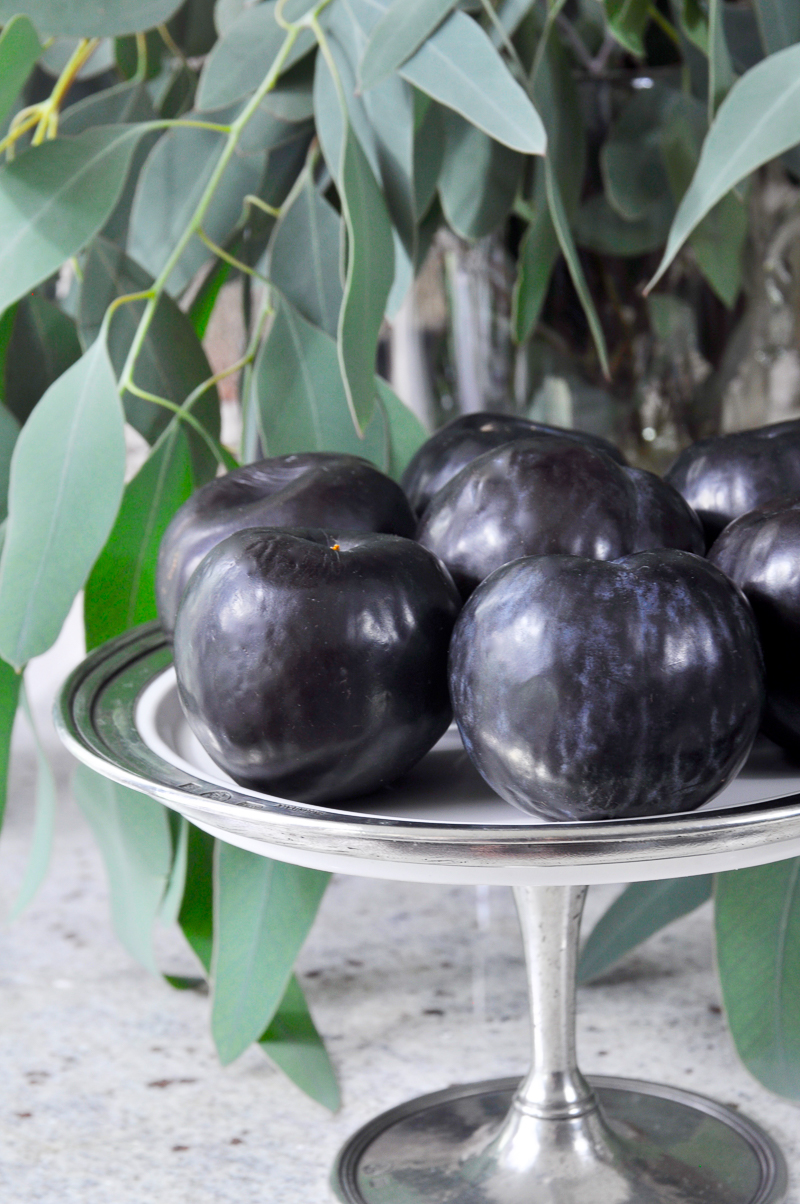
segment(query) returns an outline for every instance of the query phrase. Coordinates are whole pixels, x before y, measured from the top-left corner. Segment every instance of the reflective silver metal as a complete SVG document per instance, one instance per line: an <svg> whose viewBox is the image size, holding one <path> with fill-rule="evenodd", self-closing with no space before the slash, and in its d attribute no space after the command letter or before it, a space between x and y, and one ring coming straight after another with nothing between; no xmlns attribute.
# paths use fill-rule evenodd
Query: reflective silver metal
<svg viewBox="0 0 800 1204"><path fill-rule="evenodd" d="M464 880L504 881L511 885L540 874L564 882L597 881L597 867L603 868L605 881L629 881L636 877L671 877L682 871L663 864L679 857L687 874L760 863L800 853L800 793L737 806L658 817L590 822L536 824L526 820L498 825L391 817L392 792L382 795L388 814L365 814L371 799L355 800L351 808L321 807L249 792L234 785L224 786L163 758L147 746L136 726L135 705L142 690L171 666L171 648L156 623L131 631L96 650L67 678L54 717L62 739L76 757L108 777L153 796L197 823L229 838L269 843L269 855L308 864L309 855L335 854L354 875L366 873L365 862L385 864L388 877L420 879L419 867L427 867L429 881L458 881L460 871L472 871ZM464 752L443 752L444 765L434 769L438 786L469 798L479 790L499 803L468 762ZM405 792L425 794L430 785L424 768L431 755L409 777ZM651 873L631 872L636 864L653 863ZM729 860L708 865L708 857L729 856ZM450 866L454 872L446 879L439 874Z"/></svg>
<svg viewBox="0 0 800 1204"><path fill-rule="evenodd" d="M598 1078L587 1081L578 1070L575 1046L575 967L585 888L541 886L515 888L528 972L532 1018L533 1066L524 1081L504 1080L455 1088L413 1101L375 1119L356 1134L341 1152L331 1179L338 1198L346 1204L706 1204L779 1204L787 1190L786 1168L781 1153L759 1128L738 1114L694 1093L628 1080Z"/></svg>
<svg viewBox="0 0 800 1204"><path fill-rule="evenodd" d="M177 753L178 735L156 752L137 725L137 702L170 669L171 649L156 625L148 625L95 650L66 681L55 717L63 740L79 759L112 779L150 794L221 837L303 865L334 854L349 872L413 878L421 866L434 881L504 880L515 886L528 969L533 1027L533 1067L522 1083L506 1080L454 1088L416 1100L377 1118L353 1137L339 1156L332 1181L340 1200L353 1204L777 1204L786 1193L786 1168L779 1150L752 1122L704 1097L663 1086L606 1078L584 1079L577 1066L575 1046L575 966L585 886L575 884L604 865L627 881L633 869L644 876L667 876L678 858L687 872L705 872L711 858L743 853L753 864L791 855L800 836L800 796L796 793L755 803L668 817L581 824L471 823L457 812L451 822L392 816L390 796L380 796L376 814L365 813L370 801L356 800L359 812L312 806L249 792L210 780ZM430 771L461 798L476 787L454 748ZM402 790L424 804L431 791L424 772ZM169 713L157 714L156 727L170 728Z"/></svg>

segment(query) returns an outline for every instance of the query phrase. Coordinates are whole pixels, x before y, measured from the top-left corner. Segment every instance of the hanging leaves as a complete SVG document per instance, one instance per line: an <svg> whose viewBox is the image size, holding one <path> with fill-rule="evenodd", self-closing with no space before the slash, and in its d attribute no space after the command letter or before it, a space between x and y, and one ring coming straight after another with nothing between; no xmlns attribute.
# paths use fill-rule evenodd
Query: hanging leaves
<svg viewBox="0 0 800 1204"><path fill-rule="evenodd" d="M130 127L90 128L76 138L65 138L33 146L0 168L0 311L57 271L65 261L82 249L106 222L120 196L137 142L148 127L143 124Z"/></svg>
<svg viewBox="0 0 800 1204"><path fill-rule="evenodd" d="M348 122L342 155L341 192L347 232L347 270L337 333L337 350L347 400L357 429L363 431L371 418L374 406L374 376L377 341L394 275L394 253L391 227L383 198L359 142Z"/></svg>
<svg viewBox="0 0 800 1204"><path fill-rule="evenodd" d="M17 668L52 645L76 596L111 531L122 494L125 458L122 409L104 342L99 339L87 353L50 387L26 423L16 443L11 465L8 526L0 564L0 655Z"/></svg>
<svg viewBox="0 0 800 1204"><path fill-rule="evenodd" d="M220 842L216 847L215 884L214 951L212 961L214 985L212 1031L220 1059L224 1065L236 1059L250 1043L258 1039L272 1019L289 983L292 967L312 923L330 875L274 861Z"/></svg>
<svg viewBox="0 0 800 1204"><path fill-rule="evenodd" d="M164 807L153 799L115 783L80 764L73 777L73 791L76 801L92 829L104 859L110 891L112 916L116 934L132 956L154 974L158 974L152 942L152 930L168 883L172 861L172 843L169 825Z"/></svg>
<svg viewBox="0 0 800 1204"><path fill-rule="evenodd" d="M797 144L800 125L800 45L795 45L769 57L751 69L733 87L720 107L703 145L697 169L676 213L662 260L648 287L652 288L662 276L687 238L718 201L755 169Z"/></svg>
<svg viewBox="0 0 800 1204"><path fill-rule="evenodd" d="M728 1023L740 1057L752 1074L769 1089L796 1100L800 1098L800 1016L797 1005L800 982L800 860L795 858L764 866L717 875L715 885L715 917L718 967Z"/></svg>
<svg viewBox="0 0 800 1204"><path fill-rule="evenodd" d="M157 618L155 599L155 581L159 544L170 519L192 492L192 471L188 445L181 425L174 420L160 439L147 461L126 488L117 518L108 540L87 581L84 600L84 615L87 649L92 648L136 625Z"/></svg>

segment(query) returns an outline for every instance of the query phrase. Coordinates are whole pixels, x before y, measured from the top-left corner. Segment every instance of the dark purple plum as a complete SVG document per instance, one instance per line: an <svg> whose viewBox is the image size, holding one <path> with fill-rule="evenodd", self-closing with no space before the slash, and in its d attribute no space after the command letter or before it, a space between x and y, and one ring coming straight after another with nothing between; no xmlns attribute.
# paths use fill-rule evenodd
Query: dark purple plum
<svg viewBox="0 0 800 1204"><path fill-rule="evenodd" d="M464 598L491 572L511 560L530 555L566 554L608 561L647 548L669 546L700 553L705 548L700 521L675 490L653 474L619 465L602 452L577 442L548 435L507 443L474 459L444 486L430 502L417 528L417 539L445 562Z"/></svg>
<svg viewBox="0 0 800 1204"><path fill-rule="evenodd" d="M467 751L481 774L498 794L525 811L550 820L590 820L663 814L695 809L723 788L741 768L758 728L764 695L762 660L752 611L742 593L719 569L694 554L673 550L642 552L611 563L560 555L522 559L499 569L476 589L457 621L450 650L450 685L455 717Z"/></svg>
<svg viewBox="0 0 800 1204"><path fill-rule="evenodd" d="M664 476L675 487L698 514L703 524L709 546L728 523L773 498L800 490L800 420L791 420L754 429L701 440L684 450Z"/></svg>
<svg viewBox="0 0 800 1204"><path fill-rule="evenodd" d="M206 553L221 540L240 528L269 526L280 527L319 526L341 531L386 533L409 537L414 535L415 519L402 488L364 459L348 454L314 452L270 458L235 470L203 486L176 512L160 544L156 583L158 613L163 628L169 635L173 631L178 604L189 578Z"/></svg>
<svg viewBox="0 0 800 1204"><path fill-rule="evenodd" d="M762 726L766 734L795 756L800 756L800 493L769 502L736 519L725 528L710 550L709 559L727 574L745 593L754 611L765 660L767 680L767 699Z"/></svg>
<svg viewBox="0 0 800 1204"><path fill-rule="evenodd" d="M181 701L192 729L215 762L245 786L301 801L324 803L371 791L395 779L423 756L447 728L451 717L447 683L447 650L461 600L442 563L413 541L390 535L330 535L320 530L283 530L255 528L231 534L209 552L191 578L179 608L174 637L174 658Z"/></svg>
<svg viewBox="0 0 800 1204"><path fill-rule="evenodd" d="M602 451L624 466L626 460L614 445L601 437L577 430L561 428L540 423L518 416L486 412L479 412L460 416L438 431L420 447L406 468L401 483L417 515L421 516L433 495L464 467L478 456L507 442L540 434L569 438Z"/></svg>

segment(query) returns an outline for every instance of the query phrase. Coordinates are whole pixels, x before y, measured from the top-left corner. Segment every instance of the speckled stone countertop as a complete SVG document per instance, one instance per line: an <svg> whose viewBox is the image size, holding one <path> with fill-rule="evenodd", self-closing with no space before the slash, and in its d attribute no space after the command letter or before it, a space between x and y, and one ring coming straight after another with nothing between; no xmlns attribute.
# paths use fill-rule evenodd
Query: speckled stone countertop
<svg viewBox="0 0 800 1204"><path fill-rule="evenodd" d="M62 801L54 860L46 884L28 912L0 932L0 1198L6 1204L319 1204L332 1200L328 1174L339 1145L368 1118L406 1099L459 1082L524 1073L529 1054L521 944L510 891L397 884L335 877L299 963L302 984L340 1075L344 1104L335 1117L302 1095L254 1048L228 1069L219 1067L209 1034L209 1000L194 992L176 992L134 964L111 932L104 872L89 831L68 796L69 757L51 743ZM710 911L707 906L659 934L578 998L579 1053L583 1070L660 1081L699 1091L748 1113L781 1143L792 1174L789 1204L800 1204L800 1107L770 1095L738 1063L722 1017L714 971ZM34 756L30 740L20 734L7 821L0 843L0 903L6 912L20 878L29 836ZM163 929L157 936L161 963L166 971L192 973L196 965L177 934ZM589 891L587 929L614 895L613 887Z"/></svg>

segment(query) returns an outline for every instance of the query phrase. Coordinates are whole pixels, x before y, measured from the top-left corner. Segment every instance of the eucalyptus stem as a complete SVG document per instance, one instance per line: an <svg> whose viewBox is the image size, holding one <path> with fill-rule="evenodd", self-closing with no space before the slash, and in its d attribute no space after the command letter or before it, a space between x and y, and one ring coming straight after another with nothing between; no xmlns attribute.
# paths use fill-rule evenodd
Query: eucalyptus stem
<svg viewBox="0 0 800 1204"><path fill-rule="evenodd" d="M136 396L173 412L176 417L190 425L200 436L204 441L217 462L227 469L227 464L216 442L202 424L191 412L187 405L188 399L180 405L160 396L138 387L134 382L129 382L124 391L130 392ZM201 396L204 391L202 387L197 396Z"/></svg>
<svg viewBox="0 0 800 1204"><path fill-rule="evenodd" d="M38 145L47 137L53 137L57 129L58 114L62 101L81 69L94 52L100 43L100 38L82 39L81 40L58 78L49 98L40 106L40 119L32 140L33 145Z"/></svg>
<svg viewBox="0 0 800 1204"><path fill-rule="evenodd" d="M205 232L201 226L195 231L200 239L213 254L238 270L268 285L270 281L256 270L233 255L211 239Z"/></svg>
<svg viewBox="0 0 800 1204"><path fill-rule="evenodd" d="M148 301L139 323L127 357L119 383L121 394L128 387L132 379L132 374L154 316L158 300L189 242L201 226L223 174L235 151L243 130L260 105L262 100L274 87L297 39L302 26L296 25L288 30L282 46L264 79L240 114L230 127L226 142L192 217L177 242L153 285L154 294Z"/></svg>

